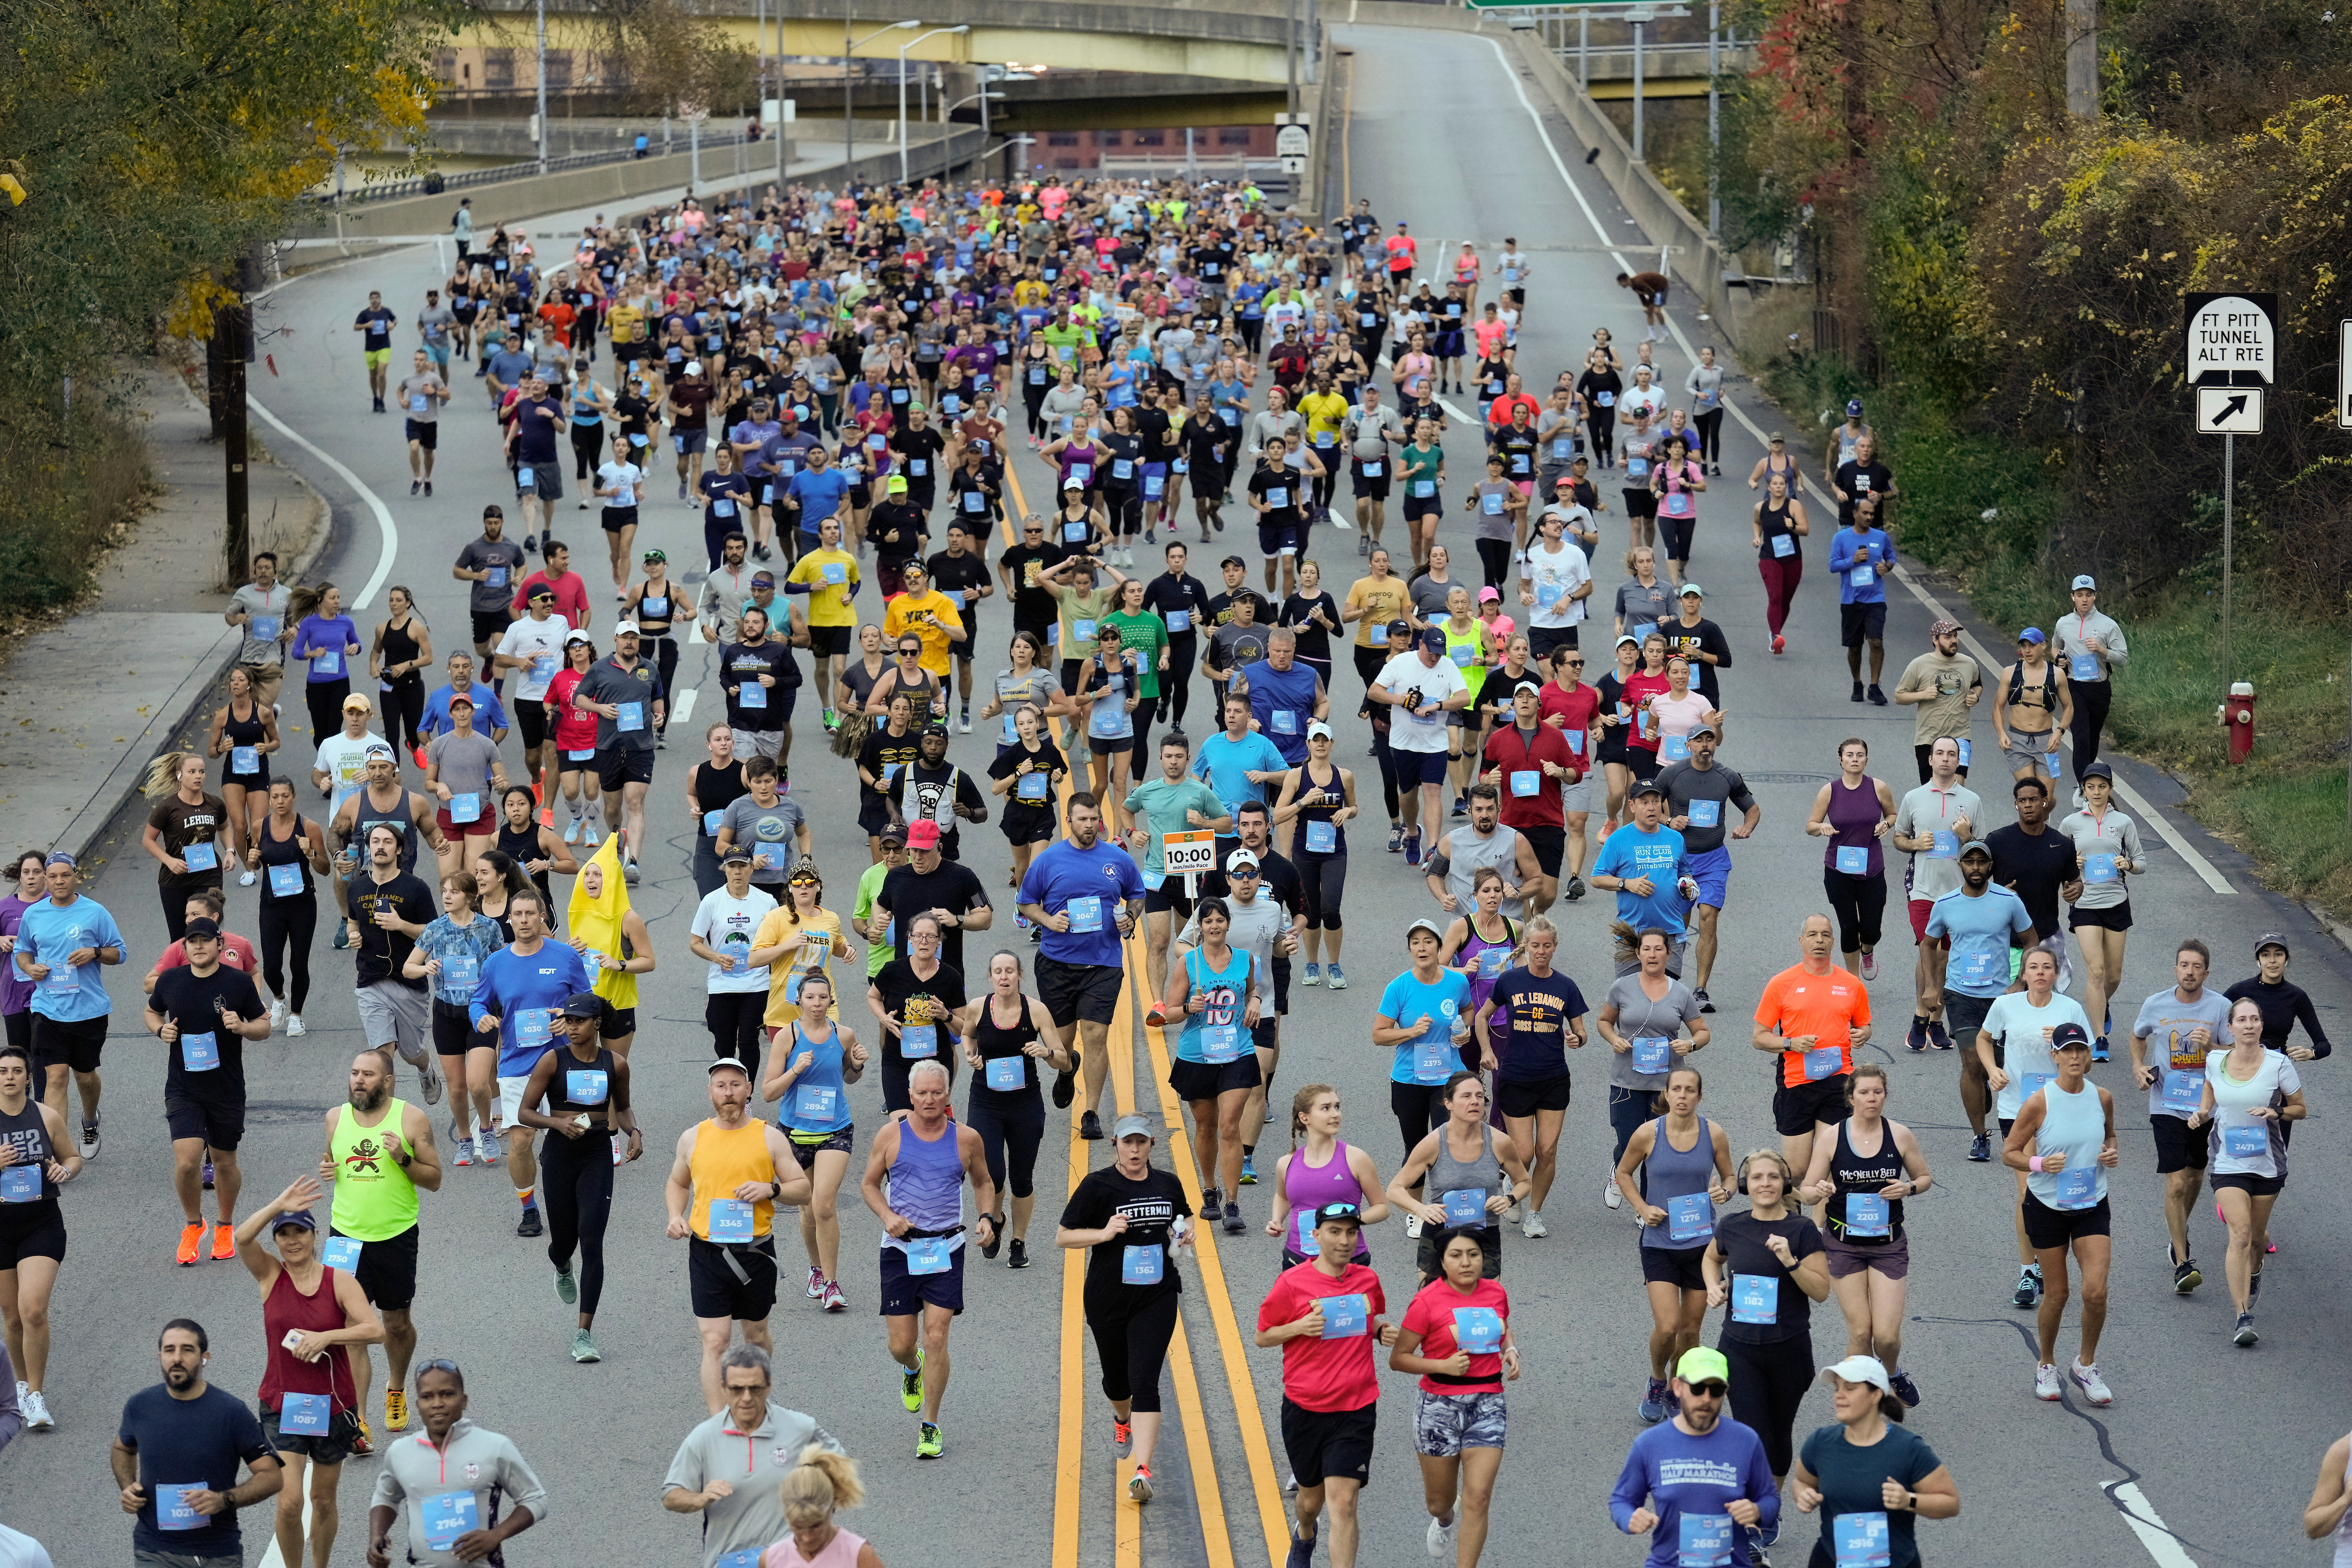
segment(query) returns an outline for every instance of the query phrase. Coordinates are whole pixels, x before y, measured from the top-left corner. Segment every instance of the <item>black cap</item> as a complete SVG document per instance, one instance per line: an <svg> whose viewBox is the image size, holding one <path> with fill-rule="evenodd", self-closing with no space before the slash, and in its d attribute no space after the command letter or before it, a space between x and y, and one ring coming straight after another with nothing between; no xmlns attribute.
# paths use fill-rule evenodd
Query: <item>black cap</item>
<svg viewBox="0 0 2352 1568"><path fill-rule="evenodd" d="M1663 797L1664 793L1655 779L1637 781L1633 784L1629 793L1628 800L1646 795L1656 795Z"/></svg>
<svg viewBox="0 0 2352 1568"><path fill-rule="evenodd" d="M728 851L719 858L722 865L740 863L751 865L753 861L753 857L750 849L740 844L731 846Z"/></svg>
<svg viewBox="0 0 2352 1568"><path fill-rule="evenodd" d="M1319 1228L1323 1224L1337 1222L1361 1227L1363 1220L1358 1205L1346 1203L1332 1203L1320 1205L1315 1211L1315 1228Z"/></svg>
<svg viewBox="0 0 2352 1568"><path fill-rule="evenodd" d="M200 917L186 921L183 938L202 938L216 940L221 936L220 928L216 921L207 917Z"/></svg>
<svg viewBox="0 0 2352 1568"><path fill-rule="evenodd" d="M1235 567L1246 570L1246 563L1239 555L1228 555L1220 562L1220 567Z"/></svg>
<svg viewBox="0 0 2352 1568"><path fill-rule="evenodd" d="M2053 1052L2072 1047L2090 1048L2092 1044L2088 1031L2081 1025L2069 1022L2058 1025L2053 1032L2051 1048Z"/></svg>
<svg viewBox="0 0 2352 1568"><path fill-rule="evenodd" d="M2112 767L2104 760L2092 762L2083 771L2082 777L2085 779L2095 777L2113 783L2114 773Z"/></svg>
<svg viewBox="0 0 2352 1568"><path fill-rule="evenodd" d="M583 992L572 995L566 1000L560 1011L562 1016L568 1018L602 1018L604 1000L593 992Z"/></svg>

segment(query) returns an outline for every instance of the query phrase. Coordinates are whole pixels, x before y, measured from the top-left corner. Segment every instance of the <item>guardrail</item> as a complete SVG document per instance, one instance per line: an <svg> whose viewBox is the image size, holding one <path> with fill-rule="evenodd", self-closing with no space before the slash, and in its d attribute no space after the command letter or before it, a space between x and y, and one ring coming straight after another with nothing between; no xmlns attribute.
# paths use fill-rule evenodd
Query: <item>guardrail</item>
<svg viewBox="0 0 2352 1568"><path fill-rule="evenodd" d="M303 200L332 205L339 201L345 206L461 190L520 179L635 160L638 156L633 146L605 153L575 154L549 159L543 167L534 159L452 174L420 176L396 181L364 183L355 189L307 195ZM705 150L727 148L747 143L747 137L740 131L700 139ZM675 148L657 153L649 148L646 156L668 155Z"/></svg>

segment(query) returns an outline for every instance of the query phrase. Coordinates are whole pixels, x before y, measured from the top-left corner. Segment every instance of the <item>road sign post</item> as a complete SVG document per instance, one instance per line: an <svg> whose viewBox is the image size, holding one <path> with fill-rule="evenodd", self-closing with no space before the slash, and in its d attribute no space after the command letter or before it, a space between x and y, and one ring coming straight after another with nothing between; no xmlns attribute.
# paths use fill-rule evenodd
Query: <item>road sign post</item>
<svg viewBox="0 0 2352 1568"><path fill-rule="evenodd" d="M2339 428L2352 430L2352 319L2340 322L2338 373L2338 391L2336 398L2336 414Z"/></svg>
<svg viewBox="0 0 2352 1568"><path fill-rule="evenodd" d="M2183 362L2193 390L2199 431L2221 435L2224 442L2222 603L2221 677L2225 699L2233 679L2232 663L2234 444L2238 435L2262 432L2265 387L2275 384L2277 300L2272 293L2191 293L2184 300L2185 323ZM2352 323L2347 323L2347 339L2352 339Z"/></svg>

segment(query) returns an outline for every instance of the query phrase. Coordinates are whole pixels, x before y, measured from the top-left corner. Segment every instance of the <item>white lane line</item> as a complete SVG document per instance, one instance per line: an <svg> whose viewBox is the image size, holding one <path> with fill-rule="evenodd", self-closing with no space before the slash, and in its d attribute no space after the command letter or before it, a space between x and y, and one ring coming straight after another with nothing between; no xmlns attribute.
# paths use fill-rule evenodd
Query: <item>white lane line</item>
<svg viewBox="0 0 2352 1568"><path fill-rule="evenodd" d="M2199 1568L2162 1521L2136 1482L2126 1481L2113 1488L2110 1496L2120 1505L2123 1518L2160 1568Z"/></svg>
<svg viewBox="0 0 2352 1568"><path fill-rule="evenodd" d="M275 1522L276 1511L273 1505L268 1515L268 1539L267 1547L258 1563L258 1568L286 1568L282 1552L277 1538ZM303 1538L307 1546L312 1528L313 1504L309 1489L310 1478L306 1465L303 1483L304 1489L302 1513Z"/></svg>
<svg viewBox="0 0 2352 1568"><path fill-rule="evenodd" d="M676 705L668 716L668 722L685 724L690 720L696 701L697 690L694 687L682 689L676 694Z"/></svg>
<svg viewBox="0 0 2352 1568"><path fill-rule="evenodd" d="M341 477L374 515L379 530L379 553L374 570L359 594L349 605L354 611L366 609L392 573L399 546L399 531L391 512L379 497L345 464L296 431L256 400L247 397L247 408Z"/></svg>

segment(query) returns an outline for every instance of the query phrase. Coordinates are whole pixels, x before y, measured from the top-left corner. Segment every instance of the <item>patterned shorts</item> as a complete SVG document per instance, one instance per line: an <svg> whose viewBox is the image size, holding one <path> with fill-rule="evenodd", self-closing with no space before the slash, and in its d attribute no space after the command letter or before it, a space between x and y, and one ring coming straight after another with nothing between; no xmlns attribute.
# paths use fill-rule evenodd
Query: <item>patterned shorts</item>
<svg viewBox="0 0 2352 1568"><path fill-rule="evenodd" d="M1507 1421L1505 1394L1496 1392L1440 1394L1424 1390L1419 1391L1415 1420L1415 1447L1417 1454L1438 1458L1457 1458L1465 1447L1504 1449Z"/></svg>

